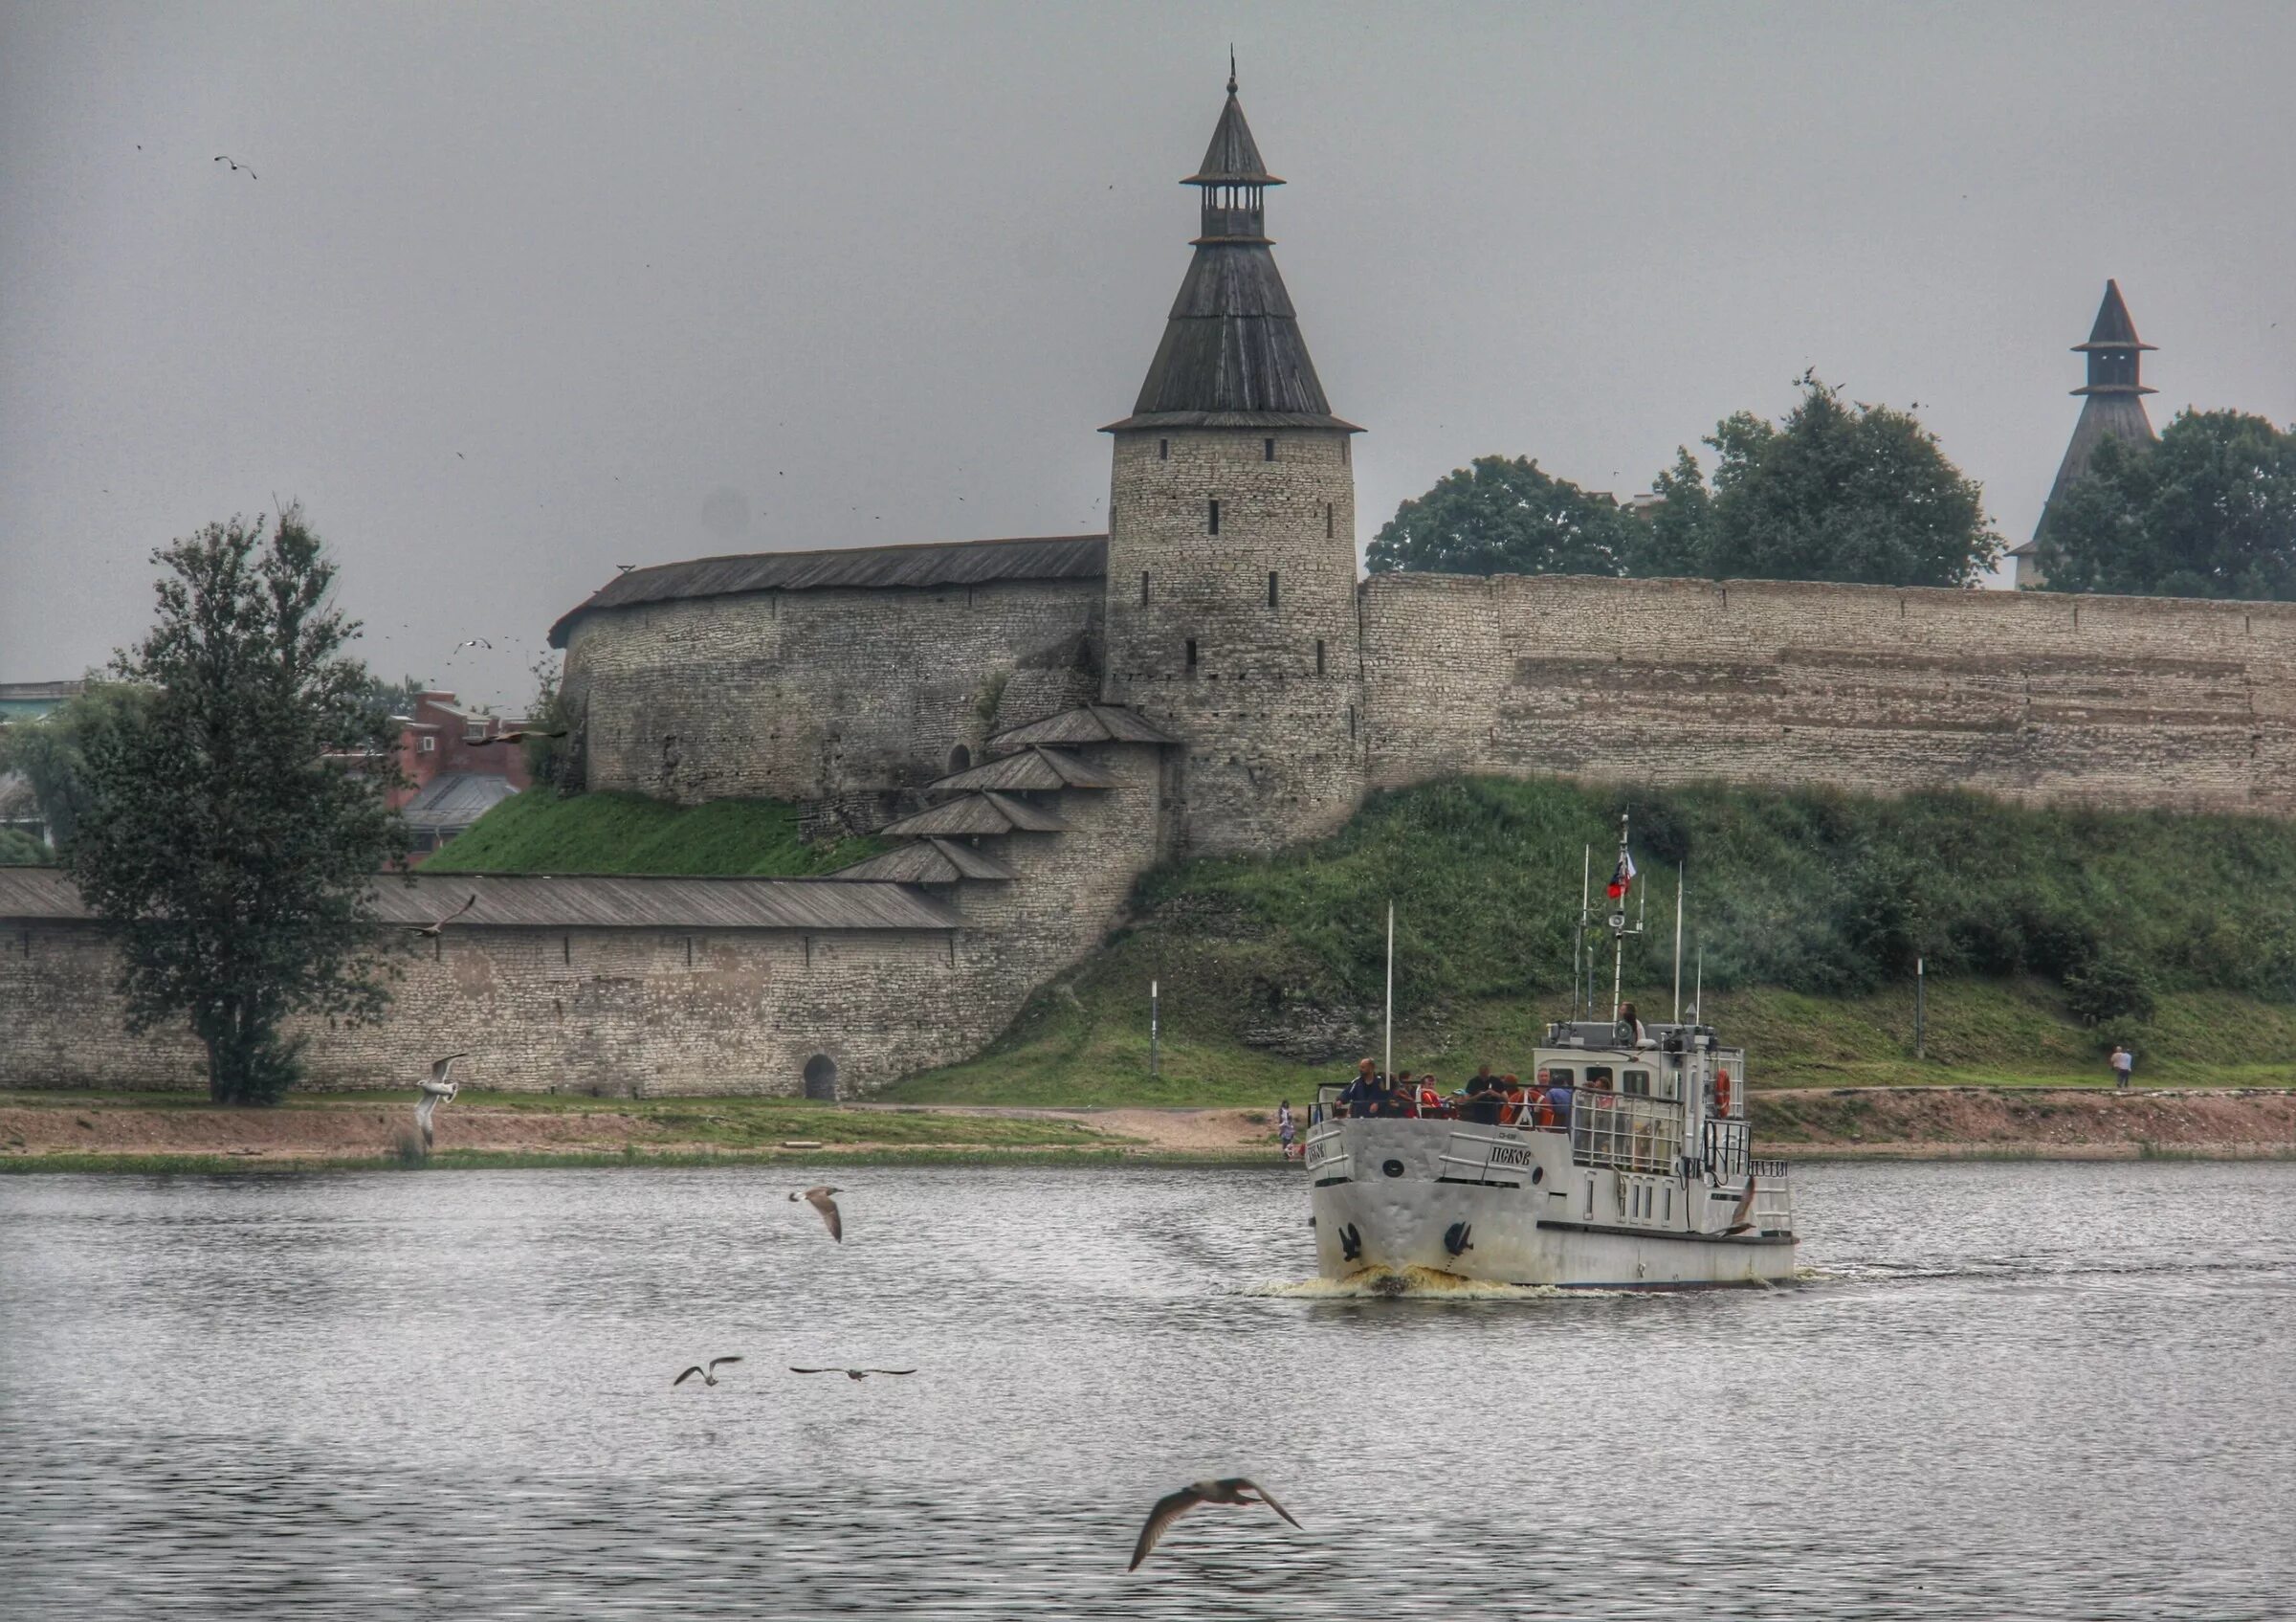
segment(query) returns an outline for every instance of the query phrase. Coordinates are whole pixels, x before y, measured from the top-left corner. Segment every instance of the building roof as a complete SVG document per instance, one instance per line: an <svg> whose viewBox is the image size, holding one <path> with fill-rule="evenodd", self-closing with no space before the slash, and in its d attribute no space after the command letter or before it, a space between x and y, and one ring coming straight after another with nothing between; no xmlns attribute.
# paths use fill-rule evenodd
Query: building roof
<svg viewBox="0 0 2296 1622"><path fill-rule="evenodd" d="M497 805L520 791L501 775L452 771L435 777L401 809L401 814L410 826L433 829L466 829Z"/></svg>
<svg viewBox="0 0 2296 1622"><path fill-rule="evenodd" d="M2110 349L2154 350L2157 346L2140 342L2135 334L2132 322L2115 279L2109 279L2088 340L2073 347L2076 353Z"/></svg>
<svg viewBox="0 0 2296 1622"><path fill-rule="evenodd" d="M1108 742L1173 745L1181 742L1126 707L1104 704L1089 704L1007 730L987 740L986 747L1001 752L1039 745L1071 745Z"/></svg>
<svg viewBox="0 0 2296 1622"><path fill-rule="evenodd" d="M951 792L981 789L1045 791L1065 789L1108 789L1119 786L1116 777L1067 751L1032 745L1021 751L938 780L929 786L927 792Z"/></svg>
<svg viewBox="0 0 2296 1622"><path fill-rule="evenodd" d="M1191 261L1131 416L1108 426L1106 432L1185 427L1316 427L1360 432L1331 412L1267 237L1225 234L1197 238ZM1263 164L1231 86L1218 122L1203 169L1182 184L1206 186L1233 183L1278 184Z"/></svg>
<svg viewBox="0 0 2296 1622"><path fill-rule="evenodd" d="M908 883L949 883L963 879L1008 882L1019 876L1011 867L970 846L949 838L926 837L846 868L834 876L840 878L879 880Z"/></svg>
<svg viewBox="0 0 2296 1622"><path fill-rule="evenodd" d="M883 836L913 837L931 835L960 837L997 835L1016 832L1068 832L1071 826L1052 812L995 790L971 793L892 822L878 831Z"/></svg>
<svg viewBox="0 0 2296 1622"><path fill-rule="evenodd" d="M2129 391L2099 392L2086 398L2034 533L2037 541L2050 509L2072 483L2086 476L2098 447L2108 437L2145 444L2157 439L2141 397Z"/></svg>
<svg viewBox="0 0 2296 1622"><path fill-rule="evenodd" d="M769 590L797 590L849 588L925 588L982 585L1017 580L1095 580L1106 575L1106 535L1096 534L759 553L706 558L637 569L617 577L554 624L549 633L550 645L561 648L577 618L594 611L693 598Z"/></svg>
<svg viewBox="0 0 2296 1622"><path fill-rule="evenodd" d="M670 877L479 875L420 873L409 886L394 876L379 876L376 907L386 924L428 923L454 909L466 895L476 895L476 903L448 927L448 933L489 927L747 929L808 931L944 930L963 927L963 917L944 901L902 884L822 879ZM91 916L68 877L56 868L0 867L0 920L84 920Z"/></svg>

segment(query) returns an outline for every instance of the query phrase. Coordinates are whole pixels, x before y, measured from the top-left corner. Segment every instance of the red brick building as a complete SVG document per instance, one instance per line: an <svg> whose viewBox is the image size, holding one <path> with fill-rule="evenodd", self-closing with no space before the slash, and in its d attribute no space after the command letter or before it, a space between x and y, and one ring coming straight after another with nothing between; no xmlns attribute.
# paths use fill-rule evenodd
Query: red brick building
<svg viewBox="0 0 2296 1622"><path fill-rule="evenodd" d="M414 859L418 861L466 830L494 806L531 786L523 752L519 744L489 742L519 723L459 707L452 691L417 693L411 715L404 718L398 747L399 766L409 786L389 790L387 802L401 811L411 829Z"/></svg>

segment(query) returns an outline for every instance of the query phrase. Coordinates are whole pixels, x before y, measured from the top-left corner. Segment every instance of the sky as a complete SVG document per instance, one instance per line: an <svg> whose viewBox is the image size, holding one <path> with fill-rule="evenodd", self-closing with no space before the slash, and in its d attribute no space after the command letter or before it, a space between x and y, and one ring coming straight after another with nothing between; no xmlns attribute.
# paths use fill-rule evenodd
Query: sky
<svg viewBox="0 0 2296 1622"><path fill-rule="evenodd" d="M1219 112L1231 42L1249 121L1274 171L1269 228L1334 410L1369 430L1356 450L1360 544L1406 499L1480 454L1524 455L1590 489L1635 490L1729 411L1784 412L1806 367L1861 400L1911 408L1972 478L2010 544L2028 537L2077 414L2083 340L2108 276L2119 279L2142 337L2156 425L2187 406L2296 415L2296 6L1022 5L0 4L0 681L74 677L137 637L151 618L152 550L210 522L297 499L334 552L369 663L517 711L551 622L629 564L758 551L1104 529L1110 423L1130 410L1188 257L1194 168Z"/></svg>

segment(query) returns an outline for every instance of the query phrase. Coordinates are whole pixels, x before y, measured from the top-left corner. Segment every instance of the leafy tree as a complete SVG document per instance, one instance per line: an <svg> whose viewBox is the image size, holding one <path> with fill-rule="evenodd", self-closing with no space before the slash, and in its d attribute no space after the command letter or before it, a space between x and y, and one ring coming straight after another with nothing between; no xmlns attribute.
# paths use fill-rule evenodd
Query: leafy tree
<svg viewBox="0 0 2296 1622"><path fill-rule="evenodd" d="M1687 450L1655 487L1668 497L1673 544L1686 547L1702 573L1713 578L1757 578L1938 587L1971 586L1999 558L2002 544L1983 512L1980 490L1944 456L1934 437L1909 413L1843 401L1838 390L1805 372L1800 403L1777 426L1745 411L1724 419L1705 441L1718 455L1711 492Z"/></svg>
<svg viewBox="0 0 2296 1622"><path fill-rule="evenodd" d="M570 729L569 711L562 692L562 663L556 652L545 652L529 667L537 681L537 694L526 718L530 733L519 744L531 781L538 786L549 786L564 795L580 789L573 771L573 757L568 739L551 738L548 733Z"/></svg>
<svg viewBox="0 0 2296 1622"><path fill-rule="evenodd" d="M2038 552L2047 590L2296 601L2296 432L2282 432L2266 419L2226 411L2179 413L2155 444L2136 444L2111 437L2099 444L2086 478L2071 484L2046 514Z"/></svg>
<svg viewBox="0 0 2296 1622"><path fill-rule="evenodd" d="M93 681L47 716L0 728L0 769L20 773L30 786L55 844L67 845L87 808L86 757L92 741L117 728L122 717L147 698L142 689L122 683Z"/></svg>
<svg viewBox="0 0 2296 1622"><path fill-rule="evenodd" d="M1490 455L1446 475L1422 498L1404 500L1367 548L1367 561L1373 573L1400 570L1481 575L1503 573L1619 575L1638 544L1639 521L1610 502L1540 470L1533 459Z"/></svg>
<svg viewBox="0 0 2296 1622"><path fill-rule="evenodd" d="M267 539L264 522L217 523L158 551L158 621L139 645L114 658L116 676L147 690L115 728L91 740L85 765L89 802L67 858L84 900L118 931L131 1032L186 1016L207 1050L211 1096L219 1102L275 1103L297 1078L298 1043L280 1034L290 1013L322 1013L360 1023L381 1013L394 971L372 907L378 872L405 855L405 830L376 789L396 778L391 731L369 700L365 667L341 653L358 629L331 605L334 569L298 507L288 507Z"/></svg>

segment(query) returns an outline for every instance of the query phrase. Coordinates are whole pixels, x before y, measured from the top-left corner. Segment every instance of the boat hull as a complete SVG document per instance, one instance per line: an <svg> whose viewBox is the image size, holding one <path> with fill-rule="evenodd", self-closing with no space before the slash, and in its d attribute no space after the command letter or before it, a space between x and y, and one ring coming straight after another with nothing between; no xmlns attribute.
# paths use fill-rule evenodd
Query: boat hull
<svg viewBox="0 0 2296 1622"><path fill-rule="evenodd" d="M1779 1282L1795 1276L1796 1241L1790 1231L1726 1233L1740 1190L1718 1190L1701 1175L1574 1166L1566 1137L1429 1122L1351 1122L1327 1127L1318 1136L1312 1202L1319 1273L1331 1280L1421 1269L1473 1281L1526 1286L1680 1289Z"/></svg>

